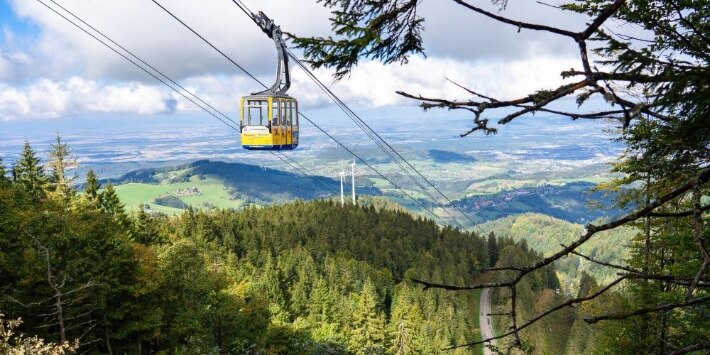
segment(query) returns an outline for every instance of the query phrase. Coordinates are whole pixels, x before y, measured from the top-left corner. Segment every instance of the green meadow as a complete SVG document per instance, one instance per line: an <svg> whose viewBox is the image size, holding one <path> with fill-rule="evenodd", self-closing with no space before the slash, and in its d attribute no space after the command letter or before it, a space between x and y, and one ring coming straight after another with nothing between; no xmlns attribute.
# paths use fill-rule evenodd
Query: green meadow
<svg viewBox="0 0 710 355"><path fill-rule="evenodd" d="M188 205L198 208L219 208L226 209L231 208L235 209L243 206L248 202L232 197L227 187L221 179L211 176L203 176L202 179L198 176L191 176L188 182L165 183L156 184L136 183L128 183L114 187L119 197L129 210L137 209L142 204L150 205L150 208L155 211L168 214L175 214L181 212L181 209L159 205L154 202L157 197L174 196L178 198ZM179 194L178 191L193 188L200 189L200 193L191 195Z"/></svg>

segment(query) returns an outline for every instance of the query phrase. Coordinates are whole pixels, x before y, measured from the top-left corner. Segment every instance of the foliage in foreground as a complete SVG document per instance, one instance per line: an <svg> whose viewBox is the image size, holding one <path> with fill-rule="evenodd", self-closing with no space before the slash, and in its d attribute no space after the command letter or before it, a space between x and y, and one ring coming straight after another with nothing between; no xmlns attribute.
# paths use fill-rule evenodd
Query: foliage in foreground
<svg viewBox="0 0 710 355"><path fill-rule="evenodd" d="M36 336L32 337L27 337L22 334L18 334L16 330L22 323L22 319L10 320L6 320L4 315L0 313L0 353L8 355L27 355L31 354L38 355L61 355L75 352L79 347L78 341L72 344L66 343L61 344L47 343L42 339Z"/></svg>

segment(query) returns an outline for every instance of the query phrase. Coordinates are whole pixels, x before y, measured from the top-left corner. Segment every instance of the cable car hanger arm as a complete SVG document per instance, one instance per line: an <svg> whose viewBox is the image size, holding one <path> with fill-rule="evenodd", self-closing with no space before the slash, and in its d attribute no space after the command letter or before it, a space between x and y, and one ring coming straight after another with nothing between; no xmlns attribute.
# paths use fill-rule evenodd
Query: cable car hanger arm
<svg viewBox="0 0 710 355"><path fill-rule="evenodd" d="M253 95L285 95L290 86L289 60L286 43L284 42L282 32L279 26L271 19L260 11L256 14L251 14L252 19L266 35L274 41L278 55L277 62L276 78L274 83L269 89L259 92L253 93Z"/></svg>

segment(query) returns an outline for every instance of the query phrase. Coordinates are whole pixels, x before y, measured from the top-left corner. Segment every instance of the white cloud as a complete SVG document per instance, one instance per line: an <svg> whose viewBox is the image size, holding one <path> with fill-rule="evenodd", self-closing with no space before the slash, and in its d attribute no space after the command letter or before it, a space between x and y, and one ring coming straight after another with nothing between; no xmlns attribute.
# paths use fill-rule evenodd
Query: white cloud
<svg viewBox="0 0 710 355"><path fill-rule="evenodd" d="M136 113L140 115L151 115L168 111L172 111L173 100L166 98L166 93L159 88L133 83L127 86L106 86L98 96L95 102L87 104L86 108L91 111L119 113Z"/></svg>
<svg viewBox="0 0 710 355"><path fill-rule="evenodd" d="M543 31L521 30L514 26L503 24L466 8L452 1L423 1L420 14L426 18L425 31L423 37L425 48L431 55L444 56L468 60L517 60L541 55L556 56L567 56L575 54L579 49L572 39ZM543 4L534 0L510 0L506 9L502 12L488 0L467 2L473 5L513 20L552 26L573 31L581 31L589 20L586 16L567 11L562 11L553 7L570 1L564 0L548 0Z"/></svg>
<svg viewBox="0 0 710 355"><path fill-rule="evenodd" d="M24 118L55 118L67 115L73 115L90 112L132 113L144 115L152 115L171 111L174 100L169 93L159 87L137 83L131 83L116 85L103 85L97 82L75 77L68 80L55 82L47 79L40 80L20 89L7 86L0 86L0 119L5 120Z"/></svg>
<svg viewBox="0 0 710 355"><path fill-rule="evenodd" d="M409 105L419 103L398 95L394 91L404 91L411 94L442 98L463 100L471 98L470 94L448 82L447 78L482 94L502 99L520 97L541 89L551 89L565 82L559 75L561 71L574 67L577 63L573 58L560 58L548 56L540 56L521 60L492 62L488 61L466 62L451 59L414 57L405 66L393 65L386 66L372 61L363 63L355 69L350 77L334 85L333 91L347 102L363 106L374 107L397 105ZM316 105L325 101L324 95L316 95L315 88L299 70L294 76L294 95L307 105ZM330 73L321 70L318 76L326 83Z"/></svg>
<svg viewBox="0 0 710 355"><path fill-rule="evenodd" d="M445 80L449 78L483 94L505 98L518 97L543 88L551 88L561 83L560 71L576 66L574 46L544 33L529 31L517 33L516 29L496 23L451 2L423 1L421 14L426 17L424 43L430 58L413 57L407 65L384 65L371 61L363 61L348 78L333 85L333 91L349 104L370 107L418 104L394 93L398 90L436 97L467 99L471 96ZM171 91L34 0L10 0L15 13L39 27L39 34L34 38L19 40L5 27L6 50L0 57L0 119L51 118L93 112L131 113L144 115L198 110L194 105ZM258 85L148 0L107 1L63 0L59 2L120 43L230 116L236 116L239 97L259 89ZM187 1L177 0L161 0L162 4L188 23L267 84L272 82L276 56L272 42L228 0ZM328 10L312 0L265 0L248 2L253 10L262 10L276 20L284 30L303 35L329 35ZM559 12L531 1L511 1L505 16L540 23L555 21L556 25L572 29L584 23L579 17L559 16ZM329 101L301 71L292 64L293 84L290 93L301 101L301 108L329 105ZM327 84L331 82L331 71L321 69L315 74Z"/></svg>
<svg viewBox="0 0 710 355"><path fill-rule="evenodd" d="M59 3L116 41L176 79L209 74L232 75L240 71L150 1L140 0L106 1L63 0ZM148 81L145 75L87 35L36 1L10 0L15 11L20 17L37 25L41 30L33 45L33 54L35 61L43 66L40 75L54 79L64 79L69 74L99 80L131 80ZM172 0L161 0L160 3L195 29L226 53L255 73L269 75L275 62L275 49L270 39L264 34L229 0L188 1ZM328 11L311 0L269 0L259 1L258 10L263 10L285 29L299 33L325 33L329 32ZM49 0L44 1L61 12Z"/></svg>
<svg viewBox="0 0 710 355"><path fill-rule="evenodd" d="M139 0L107 1L61 0L61 4L112 38L176 79L212 74L227 75L242 74L236 68L150 1ZM450 1L423 1L420 13L425 19L424 45L429 55L469 61L488 60L516 60L539 56L566 56L577 51L576 45L569 39L539 31L517 31L516 27L500 24ZM23 18L37 25L41 30L32 47L34 60L41 69L36 75L60 80L75 75L97 80L128 80L149 81L144 74L36 1L10 0L15 12ZM160 0L162 4L249 70L261 76L270 76L273 71L275 52L272 42L229 0L188 1L177 0ZM301 35L315 35L322 36L331 34L329 21L330 11L313 0L262 0L247 2L253 11L262 10L274 19L284 30ZM531 0L523 1L512 1L502 14L515 19L564 27L576 30L584 26L585 17L551 8ZM475 3L495 12L495 8L487 0Z"/></svg>
<svg viewBox="0 0 710 355"><path fill-rule="evenodd" d="M354 106L377 107L400 105L413 105L418 102L398 96L395 91L401 90L414 94L463 100L471 97L468 93L445 80L449 78L483 94L503 98L514 98L541 89L548 89L563 83L558 73L575 65L575 60L550 57L540 57L509 62L464 62L448 59L415 57L406 65L385 65L372 61L363 63L357 67L349 78L332 85L332 90L347 103ZM75 77L57 82L43 78L25 87L0 86L0 119L33 118L52 118L89 112L130 113L143 115L200 110L195 105L157 82L152 84L135 82L106 84L96 81ZM227 115L236 117L240 97L261 88L258 84L242 76L223 76L206 75L188 78L182 81L182 85ZM299 100L303 109L332 104L313 82L301 71L297 69L294 73L291 94ZM332 73L321 69L315 74L327 84Z"/></svg>

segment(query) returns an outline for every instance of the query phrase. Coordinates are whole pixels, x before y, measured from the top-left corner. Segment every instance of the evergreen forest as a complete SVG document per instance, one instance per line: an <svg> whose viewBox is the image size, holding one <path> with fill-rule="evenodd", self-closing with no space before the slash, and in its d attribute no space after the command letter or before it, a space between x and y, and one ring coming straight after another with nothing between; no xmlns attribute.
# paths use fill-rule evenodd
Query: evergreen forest
<svg viewBox="0 0 710 355"><path fill-rule="evenodd" d="M409 280L415 277L446 283L467 283L480 277L482 270L496 260L497 249L518 249L510 239L498 245L472 233L442 227L408 213L385 208L344 206L328 201L296 202L264 208L205 211L190 209L175 218L146 213L143 209L127 214L112 185L102 186L93 171L88 172L82 193L71 187L80 181L67 170L74 163L70 148L58 138L45 165L27 143L9 174L0 173L0 313L13 322L2 325L16 334L3 340L6 349L33 345L28 336L84 353L135 354L294 354L380 353L397 354L438 353L448 347L479 337L477 293L455 293L443 290L424 290ZM537 278L537 288L555 287L557 281L552 271ZM527 258L540 257L532 251L520 249ZM453 353L470 353L471 349L459 349Z"/></svg>

